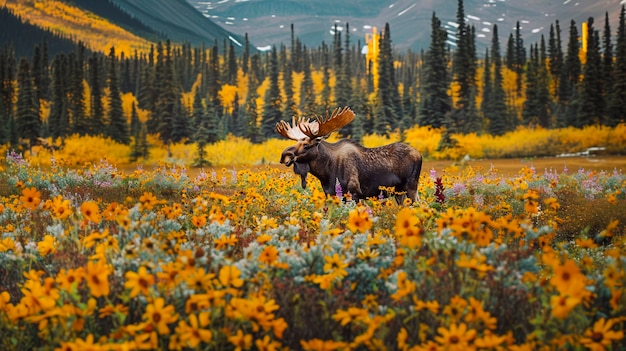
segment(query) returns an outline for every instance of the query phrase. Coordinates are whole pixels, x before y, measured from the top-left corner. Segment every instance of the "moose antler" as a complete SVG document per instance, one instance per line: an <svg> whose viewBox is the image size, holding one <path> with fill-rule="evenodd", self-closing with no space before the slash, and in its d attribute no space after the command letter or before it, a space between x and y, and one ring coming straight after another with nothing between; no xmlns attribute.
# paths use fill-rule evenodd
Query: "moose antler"
<svg viewBox="0 0 626 351"><path fill-rule="evenodd" d="M336 108L330 116L326 112L326 116L316 116L315 121L311 121L307 118L293 116L291 125L285 121L281 121L276 124L275 131L284 137L294 140L300 140L306 138L313 139L321 137L326 137L333 132L338 130L353 121L355 117L354 112L348 107Z"/></svg>
<svg viewBox="0 0 626 351"><path fill-rule="evenodd" d="M327 110L326 116L316 116L316 120L312 123L300 124L299 127L302 132L311 138L326 137L333 132L338 130L353 121L355 117L354 112L348 107L336 108L329 117Z"/></svg>
<svg viewBox="0 0 626 351"><path fill-rule="evenodd" d="M292 125L284 121L277 123L275 127L275 131L284 137L294 140L300 140L306 138L310 138L310 136L304 133L301 126L310 124L313 122L309 122L309 120L303 117L295 117L295 115L292 119Z"/></svg>

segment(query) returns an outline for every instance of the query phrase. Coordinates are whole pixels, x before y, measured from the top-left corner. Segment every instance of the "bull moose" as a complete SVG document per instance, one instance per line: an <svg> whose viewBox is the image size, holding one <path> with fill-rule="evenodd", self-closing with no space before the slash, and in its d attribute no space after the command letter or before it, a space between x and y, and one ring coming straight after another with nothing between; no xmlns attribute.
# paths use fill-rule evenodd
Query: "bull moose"
<svg viewBox="0 0 626 351"><path fill-rule="evenodd" d="M398 142L375 148L367 148L350 139L342 139L335 143L330 143L324 140L331 134L354 120L355 114L349 107L335 109L330 116L316 116L314 120L302 117L293 117L292 124L282 121L276 124L275 131L284 137L297 141L295 145L287 147L282 153L280 163L289 166L293 165L295 173L301 176L302 187L306 189L306 179L308 172L319 179L326 195L336 195L336 185L338 182L344 193L349 193L357 200L381 195L381 187L394 187L395 192L405 194L412 201L418 201L418 185L422 164L422 155L408 144Z"/></svg>

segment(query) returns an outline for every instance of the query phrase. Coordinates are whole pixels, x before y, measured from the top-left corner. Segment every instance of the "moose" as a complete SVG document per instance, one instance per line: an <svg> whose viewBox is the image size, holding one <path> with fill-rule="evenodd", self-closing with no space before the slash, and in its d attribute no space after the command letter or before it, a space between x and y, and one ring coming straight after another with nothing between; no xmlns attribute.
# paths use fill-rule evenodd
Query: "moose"
<svg viewBox="0 0 626 351"><path fill-rule="evenodd" d="M375 148L367 148L350 139L342 139L335 143L325 141L331 134L354 120L355 114L349 107L335 109L330 116L327 111L326 116L315 116L314 120L302 117L292 117L292 124L282 121L276 124L275 131L282 136L297 141L295 145L286 148L281 154L280 163L289 166L293 165L295 173L301 176L301 186L306 189L306 178L309 173L319 179L326 195L336 195L337 182L344 193L350 193L353 198L359 200L388 194L380 189L394 187L397 202L406 195L413 202L418 200L418 185L422 164L422 156L416 149L404 143L398 142Z"/></svg>

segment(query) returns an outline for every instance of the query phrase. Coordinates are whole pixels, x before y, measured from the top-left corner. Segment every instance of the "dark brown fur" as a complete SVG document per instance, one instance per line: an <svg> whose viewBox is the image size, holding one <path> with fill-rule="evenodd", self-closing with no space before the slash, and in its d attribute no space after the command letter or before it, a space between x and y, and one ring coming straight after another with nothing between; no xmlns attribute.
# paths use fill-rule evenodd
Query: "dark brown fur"
<svg viewBox="0 0 626 351"><path fill-rule="evenodd" d="M336 195L335 185L338 180L344 193L350 193L354 198L359 199L379 196L381 192L380 187L394 187L396 192L404 192L413 202L418 199L418 184L422 163L422 156L417 150L404 143L395 143L375 148L366 148L353 141L345 139L335 143L329 143L318 138L311 140L301 140L296 144L285 149L281 156L280 162L288 166L294 165L294 172L302 177L302 186L306 188L306 177L309 172L320 180L325 193L329 195Z"/></svg>

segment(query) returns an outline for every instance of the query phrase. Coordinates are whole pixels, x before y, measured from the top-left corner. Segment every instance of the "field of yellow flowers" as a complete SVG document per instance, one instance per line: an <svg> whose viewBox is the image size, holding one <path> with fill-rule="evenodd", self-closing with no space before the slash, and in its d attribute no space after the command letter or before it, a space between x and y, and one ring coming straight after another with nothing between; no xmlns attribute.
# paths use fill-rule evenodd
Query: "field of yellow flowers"
<svg viewBox="0 0 626 351"><path fill-rule="evenodd" d="M123 172L104 160L81 169L68 168L52 163L48 170L35 167L19 153L7 152L0 167L0 350L284 350L457 350L624 349L626 318L626 210L626 175L618 170L595 171L522 168L513 177L494 169L478 171L470 167L459 174L426 168L420 180L420 201L414 205L376 197L356 204L348 194L327 199L312 176L306 190L300 188L299 178L286 169L269 168L191 172L183 167L168 165Z"/></svg>

